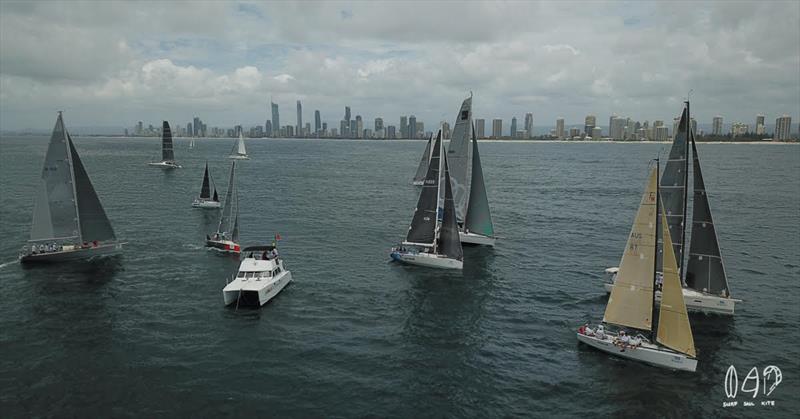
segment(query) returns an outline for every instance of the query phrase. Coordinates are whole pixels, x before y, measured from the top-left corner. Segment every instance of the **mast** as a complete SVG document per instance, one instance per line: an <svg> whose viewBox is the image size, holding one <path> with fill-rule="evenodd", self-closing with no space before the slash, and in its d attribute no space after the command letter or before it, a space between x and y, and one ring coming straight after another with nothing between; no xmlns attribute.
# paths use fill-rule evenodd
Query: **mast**
<svg viewBox="0 0 800 419"><path fill-rule="evenodd" d="M689 139L691 135L691 119L689 97L685 102L687 111L686 125L687 123L687 135L685 149L684 183L684 190L682 218L682 222L681 247L680 260L678 264L679 271L678 276L681 281L683 281L684 263L685 257L685 241L687 226L687 209L688 183L689 157Z"/></svg>
<svg viewBox="0 0 800 419"><path fill-rule="evenodd" d="M440 236L441 223L439 216L439 202L441 201L442 189L442 182L444 175L442 172L442 162L446 157L443 152L443 140L441 140L443 134L441 128L437 134L439 146L440 158L438 162L438 184L437 189L436 212L434 235L434 240L433 253L436 254L438 250L438 243Z"/></svg>
<svg viewBox="0 0 800 419"><path fill-rule="evenodd" d="M650 341L655 342L657 328L656 303L658 257L653 257L653 281L652 304L652 317L650 336ZM660 181L659 177L660 169L660 158L655 159L656 165L656 212L655 210L656 218L654 240L654 247L657 253L658 246L658 242L660 219L659 215L660 211Z"/></svg>

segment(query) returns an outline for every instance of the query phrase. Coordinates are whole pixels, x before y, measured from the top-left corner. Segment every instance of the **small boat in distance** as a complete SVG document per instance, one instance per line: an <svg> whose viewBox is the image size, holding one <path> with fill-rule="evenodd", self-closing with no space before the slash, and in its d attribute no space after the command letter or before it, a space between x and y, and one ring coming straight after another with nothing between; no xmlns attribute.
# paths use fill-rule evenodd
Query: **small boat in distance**
<svg viewBox="0 0 800 419"><path fill-rule="evenodd" d="M232 159L236 159L243 160L250 159L246 151L243 135L241 131L240 131L238 140L234 146L228 158Z"/></svg>
<svg viewBox="0 0 800 419"><path fill-rule="evenodd" d="M239 214L238 203L238 193L235 181L235 160L231 165L228 188L223 209L221 213L217 231L211 236L206 235L206 247L226 253L232 253L236 254L240 253L239 236L239 227L238 218Z"/></svg>
<svg viewBox="0 0 800 419"><path fill-rule="evenodd" d="M60 262L112 255L121 252L123 243L118 241L75 147L64 125L62 112L58 112L57 120L46 153L37 198L36 196L29 242L22 249L19 256L21 263L50 262Z"/></svg>
<svg viewBox="0 0 800 419"><path fill-rule="evenodd" d="M432 134L428 141L424 152L422 156L416 173L413 179L412 184L416 186L422 186L424 182L431 156Z"/></svg>
<svg viewBox="0 0 800 419"><path fill-rule="evenodd" d="M652 169L621 260L617 280L614 284L605 312L602 324L593 330L588 324L580 327L576 335L579 342L616 356L646 363L660 367L695 372L697 364L696 353L690 324L682 293L677 264L665 214L659 210L661 198L658 181L658 162ZM659 229L663 238L664 246L663 262L662 299L660 310L656 311L654 301L659 278L656 274ZM605 329L606 324L620 327L616 332ZM640 332L633 337L625 328Z"/></svg>
<svg viewBox="0 0 800 419"><path fill-rule="evenodd" d="M225 306L234 304L239 305L262 306L272 299L286 287L292 280L291 272L284 268L283 259L278 255L276 245L270 246L256 246L248 247L243 250L245 256L240 265L236 277L223 288L223 297Z"/></svg>
<svg viewBox="0 0 800 419"><path fill-rule="evenodd" d="M167 121L163 121L162 130L162 160L158 162L154 162L148 163L148 165L158 167L165 169L170 169L181 168L181 166L176 163L174 156L172 136L169 124Z"/></svg>
<svg viewBox="0 0 800 419"><path fill-rule="evenodd" d="M198 208L204 208L215 209L221 206L216 188L212 178L209 173L208 167L208 163L206 162L203 180L199 197L194 200L191 207ZM210 192L213 187L213 194Z"/></svg>
<svg viewBox="0 0 800 419"><path fill-rule="evenodd" d="M460 243L455 215L450 179L446 156L442 153L443 149L442 140L442 130L439 128L424 183L406 239L401 245L392 249L390 255L393 260L404 263L429 267L449 269L463 269L463 250ZM444 194L444 206L440 219L439 203ZM444 175L440 176L443 170Z"/></svg>
<svg viewBox="0 0 800 419"><path fill-rule="evenodd" d="M189 144L189 149L193 149L195 146L195 142L194 138L191 138Z"/></svg>

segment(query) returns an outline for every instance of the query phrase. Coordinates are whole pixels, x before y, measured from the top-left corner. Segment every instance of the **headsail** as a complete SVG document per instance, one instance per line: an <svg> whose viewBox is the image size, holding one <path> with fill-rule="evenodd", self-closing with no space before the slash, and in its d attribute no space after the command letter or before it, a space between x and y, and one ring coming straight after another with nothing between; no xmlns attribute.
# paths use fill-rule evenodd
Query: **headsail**
<svg viewBox="0 0 800 419"><path fill-rule="evenodd" d="M244 141L242 132L240 132L239 137L231 152L231 156L232 155L246 156L247 155Z"/></svg>
<svg viewBox="0 0 800 419"><path fill-rule="evenodd" d="M167 121L163 121L162 130L162 161L170 162L174 162L174 156L172 136L169 124Z"/></svg>
<svg viewBox="0 0 800 419"><path fill-rule="evenodd" d="M233 161L231 166L228 187L226 194L224 206L220 218L217 233L228 233L232 232L235 217L238 213L237 202L237 194L235 190L235 161Z"/></svg>
<svg viewBox="0 0 800 419"><path fill-rule="evenodd" d="M200 197L202 199L207 199L211 197L210 185L209 176L208 166L207 162L206 162L203 180L201 188Z"/></svg>
<svg viewBox="0 0 800 419"><path fill-rule="evenodd" d="M408 231L405 243L412 243L433 246L435 239L435 230L437 222L437 212L439 196L440 176L440 160L442 145L441 130L440 130L435 141L430 161L412 221Z"/></svg>
<svg viewBox="0 0 800 419"><path fill-rule="evenodd" d="M605 311L604 322L650 331L652 327L653 290L655 274L657 202L657 168L653 166L628 240L619 266L619 270Z"/></svg>
<svg viewBox="0 0 800 419"><path fill-rule="evenodd" d="M76 198L81 235L82 241L88 242L93 241L107 241L116 239L113 229L76 150L68 133L67 138L69 146L74 173Z"/></svg>
<svg viewBox="0 0 800 419"><path fill-rule="evenodd" d="M489 237L494 235L493 225L483 175L481 162L478 149L477 139L473 128L472 137L472 163L470 189L469 198L464 227L466 231L483 235Z"/></svg>
<svg viewBox="0 0 800 419"><path fill-rule="evenodd" d="M443 159L444 167L444 172L443 183L445 191L444 198L444 213L439 235L437 253L444 255L452 259L463 260L463 251L460 240L458 224L457 224L452 191L451 189L450 176L448 168L448 160L445 155Z"/></svg>
<svg viewBox="0 0 800 419"><path fill-rule="evenodd" d="M685 281L688 288L707 293L727 297L731 296L718 242L716 230L714 225L701 171L699 159L693 135L691 135L691 140L693 156L694 184L694 191L692 225L690 248Z"/></svg>
<svg viewBox="0 0 800 419"><path fill-rule="evenodd" d="M30 236L30 241L35 242L45 240L71 238L80 240L80 230L78 219L78 212L71 160L72 154L70 150L71 144L67 139L67 134L62 117L60 111L47 150L42 172L39 191L35 204Z"/></svg>
<svg viewBox="0 0 800 419"><path fill-rule="evenodd" d="M664 205L662 209L665 213L669 228L679 271L682 272L684 230L686 211L686 191L688 176L688 141L689 111L687 106L683 111L678 125L678 129L674 136L673 144L660 183L660 191ZM659 254L659 258L663 257L663 251Z"/></svg>
<svg viewBox="0 0 800 419"><path fill-rule="evenodd" d="M661 215L662 231L664 243L663 266L663 282L656 340L663 345L692 357L696 356L692 333L684 300L677 264L671 243L671 238L666 227L667 220L663 212Z"/></svg>
<svg viewBox="0 0 800 419"><path fill-rule="evenodd" d="M470 189L470 156L472 148L470 144L472 123L471 122L472 112L471 108L472 102L472 95L464 100L457 116L448 148L447 157L450 169L456 215L459 223L463 223L466 215Z"/></svg>
<svg viewBox="0 0 800 419"><path fill-rule="evenodd" d="M413 180L415 182L420 182L424 180L427 173L428 166L431 156L431 151L432 135L428 141L424 152L421 159L416 173Z"/></svg>

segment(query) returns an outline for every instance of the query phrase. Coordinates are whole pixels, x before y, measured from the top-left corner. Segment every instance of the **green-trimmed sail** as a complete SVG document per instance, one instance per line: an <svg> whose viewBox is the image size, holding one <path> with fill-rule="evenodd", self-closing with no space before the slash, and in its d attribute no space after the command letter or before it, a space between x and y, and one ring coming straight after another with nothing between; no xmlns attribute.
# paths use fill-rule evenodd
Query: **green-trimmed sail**
<svg viewBox="0 0 800 419"><path fill-rule="evenodd" d="M479 234L490 237L494 235L493 225L483 174L478 148L477 140L473 128L472 133L472 157L471 188L464 227L466 232Z"/></svg>

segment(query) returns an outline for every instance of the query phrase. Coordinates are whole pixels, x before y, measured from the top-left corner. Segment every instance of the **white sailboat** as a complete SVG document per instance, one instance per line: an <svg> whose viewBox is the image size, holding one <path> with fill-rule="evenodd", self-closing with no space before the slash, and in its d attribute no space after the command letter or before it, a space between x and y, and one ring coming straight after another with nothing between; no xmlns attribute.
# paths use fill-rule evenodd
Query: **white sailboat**
<svg viewBox="0 0 800 419"><path fill-rule="evenodd" d="M124 243L118 241L70 136L65 127L60 111L48 147L43 167L38 194L36 198L29 242L22 249L19 256L22 263L48 262L61 262L110 255L120 252Z"/></svg>
<svg viewBox="0 0 800 419"><path fill-rule="evenodd" d="M194 138L191 138L189 144L189 149L193 149L195 146L195 142Z"/></svg>
<svg viewBox="0 0 800 419"><path fill-rule="evenodd" d="M736 303L743 301L731 296L715 227L712 217L695 142L694 133L690 126L689 101L685 105L660 185L671 238L679 269L679 276L682 280L685 304L690 311L706 312L733 316ZM684 267L684 244L686 240L687 201L689 170L688 160L690 143L693 157L693 207L691 236L688 260ZM617 268L609 268L605 271L612 279L605 284L606 291L610 292L617 274ZM660 301L662 292L656 291L656 301Z"/></svg>
<svg viewBox="0 0 800 419"><path fill-rule="evenodd" d="M241 263L235 278L223 288L223 298L225 305L245 305L262 306L272 299L286 287L292 280L291 272L285 269L283 259L277 254L277 250L274 244L270 246L255 246L244 248L242 252L246 255Z"/></svg>
<svg viewBox="0 0 800 419"><path fill-rule="evenodd" d="M613 287L605 312L602 325L595 330L582 326L577 333L578 341L613 355L665 368L695 372L697 364L696 353L690 323L682 295L678 269L665 215L659 211L660 195L658 181L658 165L652 169L621 261L616 281ZM656 273L658 233L659 228L662 232L664 242L662 296L662 301L659 311L655 310ZM605 330L605 324L620 327L617 331ZM633 337L624 328L641 332Z"/></svg>
<svg viewBox="0 0 800 419"><path fill-rule="evenodd" d="M226 194L225 202L218 225L217 231L211 236L206 235L206 247L226 253L232 253L236 254L240 253L239 236L239 226L238 219L239 215L238 196L235 179L235 160L231 165L228 187Z"/></svg>
<svg viewBox="0 0 800 419"><path fill-rule="evenodd" d="M230 154L228 158L232 159L245 160L250 159L246 151L244 140L242 132L240 132L239 137Z"/></svg>
<svg viewBox="0 0 800 419"><path fill-rule="evenodd" d="M401 245L392 249L390 256L393 260L404 263L429 267L449 269L463 269L463 250L459 239L447 160L443 153L442 136L441 128L437 134L432 155L423 186L406 239ZM444 204L440 220L439 213L439 205L443 195Z"/></svg>
<svg viewBox="0 0 800 419"><path fill-rule="evenodd" d="M412 184L416 186L422 186L424 182L431 156L432 135L427 142L425 150L422 156L416 173L413 179Z"/></svg>
<svg viewBox="0 0 800 419"><path fill-rule="evenodd" d="M192 204L192 207L196 208L215 209L220 208L221 204L220 205L218 194L212 177L209 175L208 164L206 161L203 181L201 187L201 191L199 196L195 198ZM213 188L213 195L211 191Z"/></svg>
<svg viewBox="0 0 800 419"><path fill-rule="evenodd" d="M168 122L163 120L162 131L162 160L158 162L154 162L148 163L148 165L158 167L165 169L170 169L181 168L181 166L175 162L171 130Z"/></svg>
<svg viewBox="0 0 800 419"><path fill-rule="evenodd" d="M451 179L454 197L456 217L459 227L461 244L472 244L494 246L495 240L492 219L488 201L475 131L472 121L472 94L462 102L456 118L452 137L448 148L447 157L451 170Z"/></svg>

